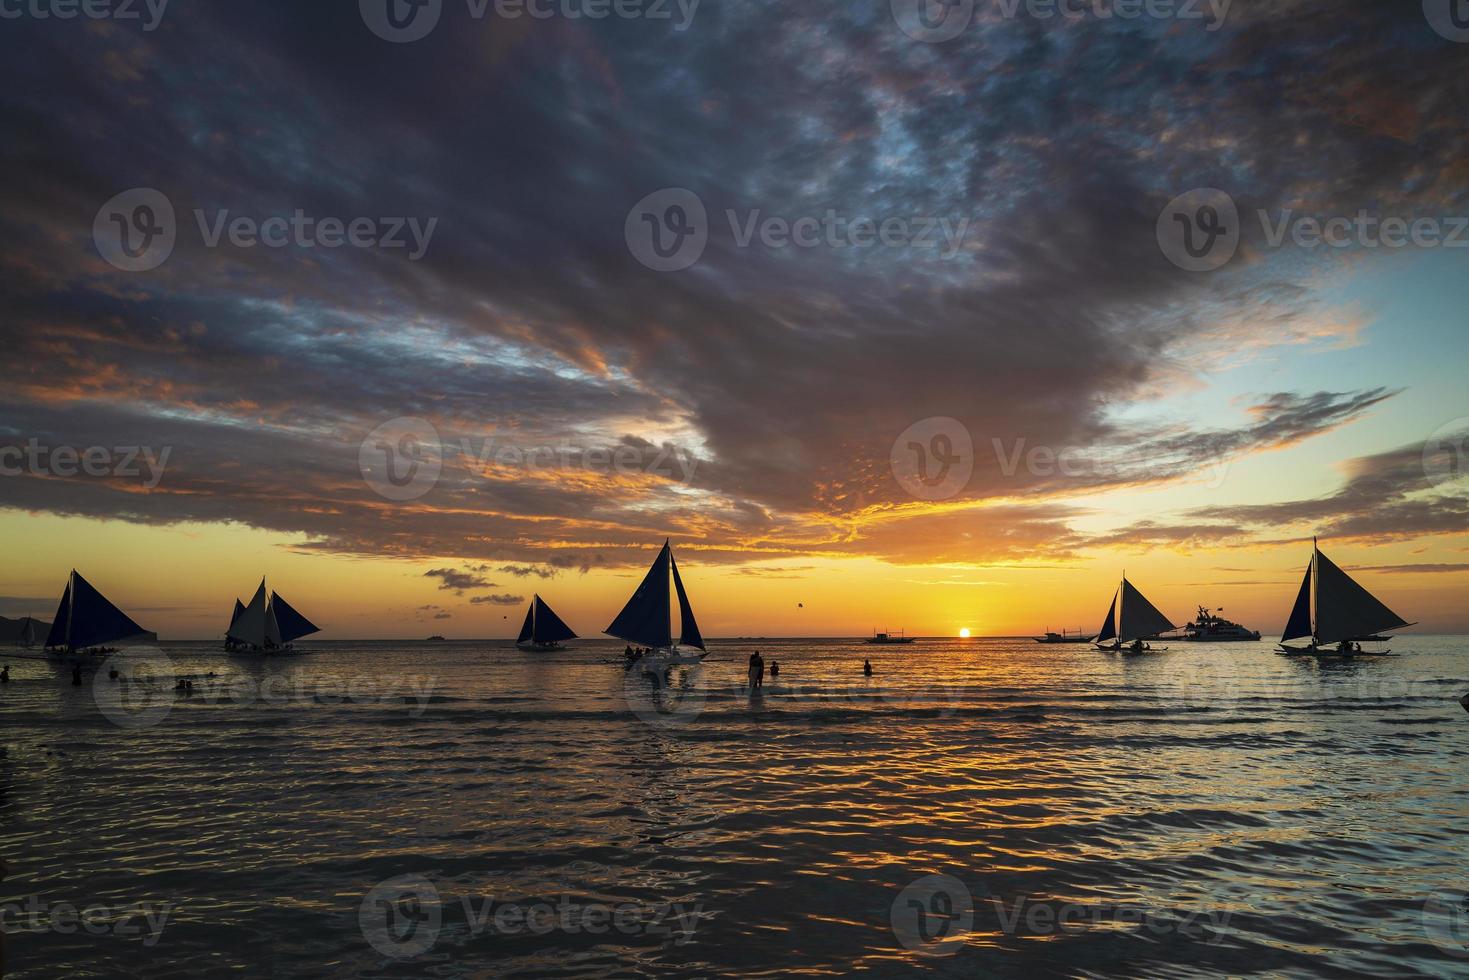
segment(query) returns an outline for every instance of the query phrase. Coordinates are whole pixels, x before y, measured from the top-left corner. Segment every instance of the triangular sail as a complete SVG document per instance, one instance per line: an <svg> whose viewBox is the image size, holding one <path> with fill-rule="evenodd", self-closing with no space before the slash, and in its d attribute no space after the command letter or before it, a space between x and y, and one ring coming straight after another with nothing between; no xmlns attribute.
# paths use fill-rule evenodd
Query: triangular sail
<svg viewBox="0 0 1469 980"><path fill-rule="evenodd" d="M303 616L285 601L278 593L271 592L270 610L279 631L278 637L280 643L290 643L297 639L319 632L319 628Z"/></svg>
<svg viewBox="0 0 1469 980"><path fill-rule="evenodd" d="M46 647L65 647L67 643L67 631L69 625L72 593L70 576L46 640Z"/></svg>
<svg viewBox="0 0 1469 980"><path fill-rule="evenodd" d="M1124 578L1121 586L1122 592L1118 629L1119 642L1127 643L1137 639L1146 639L1177 628L1130 583Z"/></svg>
<svg viewBox="0 0 1469 980"><path fill-rule="evenodd" d="M259 648L280 644L280 631L272 611L269 607L264 578L251 601L228 632L229 637L239 642Z"/></svg>
<svg viewBox="0 0 1469 980"><path fill-rule="evenodd" d="M537 594L533 601L534 618L533 635L534 642L542 644L558 643L567 640L577 638L575 634Z"/></svg>
<svg viewBox="0 0 1469 980"><path fill-rule="evenodd" d="M1317 550L1315 554L1316 564L1316 640L1323 644L1332 644L1410 625Z"/></svg>
<svg viewBox="0 0 1469 980"><path fill-rule="evenodd" d="M1286 641L1311 636L1312 632L1310 612L1310 598L1312 582L1312 568L1308 564L1293 608L1281 637L1281 641Z"/></svg>
<svg viewBox="0 0 1469 980"><path fill-rule="evenodd" d="M536 602L534 598L527 610L526 616L516 641L518 643L523 643L531 640L534 634L534 623L536 607Z"/></svg>
<svg viewBox="0 0 1469 980"><path fill-rule="evenodd" d="M1096 642L1100 643L1115 639L1117 635L1115 627L1115 615L1117 603L1117 593L1114 593L1114 597L1110 606L1104 622L1096 638Z"/></svg>
<svg viewBox="0 0 1469 980"><path fill-rule="evenodd" d="M705 646L697 624L676 564L670 553L670 562L673 580L680 609L680 644L704 650Z"/></svg>
<svg viewBox="0 0 1469 980"><path fill-rule="evenodd" d="M157 635L142 628L108 600L78 573L73 571L55 623L48 637L47 645L75 649L83 649L126 640L155 640Z"/></svg>
<svg viewBox="0 0 1469 980"><path fill-rule="evenodd" d="M232 629L238 621L240 616L245 610L244 604L237 598L235 602L231 617L229 626Z"/></svg>
<svg viewBox="0 0 1469 980"><path fill-rule="evenodd" d="M656 649L672 647L670 618L671 606L669 591L669 578L671 558L670 544L666 542L644 579L619 615L604 632L619 639Z"/></svg>

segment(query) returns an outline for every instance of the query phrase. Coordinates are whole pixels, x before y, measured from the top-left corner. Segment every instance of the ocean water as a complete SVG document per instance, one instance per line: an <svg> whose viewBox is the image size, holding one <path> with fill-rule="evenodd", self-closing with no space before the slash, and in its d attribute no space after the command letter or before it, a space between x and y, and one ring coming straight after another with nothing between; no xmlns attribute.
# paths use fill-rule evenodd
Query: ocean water
<svg viewBox="0 0 1469 980"><path fill-rule="evenodd" d="M1188 645L1137 658L1015 640L937 640L884 648L845 641L718 641L705 667L675 672L665 687L619 667L620 644L587 640L554 655L522 654L503 642L313 644L310 655L261 663L182 643L132 653L121 666L131 683L91 680L77 688L53 665L12 660L12 683L0 690L0 854L9 869L0 891L9 974L15 977L391 977L821 975L991 977L1468 976L1469 717L1456 701L1469 690L1469 639L1402 636L1391 642L1403 658L1317 663L1273 656L1273 644ZM744 689L745 656L756 646L783 668L758 694ZM193 695L174 694L174 672L196 675Z"/></svg>

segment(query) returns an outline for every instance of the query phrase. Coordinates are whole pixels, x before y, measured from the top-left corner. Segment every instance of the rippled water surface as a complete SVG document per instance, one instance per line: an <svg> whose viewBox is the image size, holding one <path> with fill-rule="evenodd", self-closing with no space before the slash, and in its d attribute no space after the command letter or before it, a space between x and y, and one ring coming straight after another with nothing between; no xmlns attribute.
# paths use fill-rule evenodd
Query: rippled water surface
<svg viewBox="0 0 1469 980"><path fill-rule="evenodd" d="M12 661L12 683L0 690L0 819L9 974L21 977L671 975L912 974L954 976L1469 975L1469 910L1460 904L1469 854L1469 716L1456 702L1469 688L1466 639L1404 636L1392 641L1402 658L1324 664L1273 656L1273 644L1188 646L1137 659L1007 640L931 641L881 649L843 641L724 641L703 669L676 673L664 689L615 663L620 646L587 640L554 655L525 655L502 643L316 644L309 655L259 664L182 643L132 655L133 683L72 684L50 664ZM743 689L744 657L757 645L783 669L757 696ZM141 677L158 668L196 675L192 697ZM92 910L88 927L66 930L66 906Z"/></svg>

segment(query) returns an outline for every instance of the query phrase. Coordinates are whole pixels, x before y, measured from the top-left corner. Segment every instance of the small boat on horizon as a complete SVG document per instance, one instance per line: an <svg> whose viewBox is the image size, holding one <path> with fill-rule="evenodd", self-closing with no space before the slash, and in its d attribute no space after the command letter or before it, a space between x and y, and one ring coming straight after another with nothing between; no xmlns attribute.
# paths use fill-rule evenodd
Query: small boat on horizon
<svg viewBox="0 0 1469 980"><path fill-rule="evenodd" d="M44 644L49 654L61 656L95 656L116 652L115 643L157 643L157 634L138 625L73 569Z"/></svg>
<svg viewBox="0 0 1469 980"><path fill-rule="evenodd" d="M263 576L250 604L245 605L237 597L224 644L226 651L238 654L278 655L296 653L293 644L295 640L319 632L319 628L289 605L279 594L272 591L267 597L266 581Z"/></svg>
<svg viewBox="0 0 1469 980"><path fill-rule="evenodd" d="M1124 653L1137 653L1157 652L1145 641L1178 628L1127 580L1124 573L1120 586L1112 601L1101 629L1095 639L1099 649Z"/></svg>
<svg viewBox="0 0 1469 980"><path fill-rule="evenodd" d="M1032 637L1037 643L1046 644L1068 644L1091 643L1097 634L1089 634L1080 629L1070 634L1064 629L1059 633L1047 630L1042 637Z"/></svg>
<svg viewBox="0 0 1469 980"><path fill-rule="evenodd" d="M16 646L27 649L44 644L53 624L38 620L28 615L17 619L10 619L6 617L0 617L0 644Z"/></svg>
<svg viewBox="0 0 1469 980"><path fill-rule="evenodd" d="M1390 656L1391 650L1362 652L1360 642L1383 641L1382 631L1411 626L1325 556L1313 537L1313 553L1279 644L1280 654L1288 656L1341 657ZM1304 647L1289 646L1287 641L1309 637L1310 643Z"/></svg>
<svg viewBox="0 0 1469 980"><path fill-rule="evenodd" d="M628 665L647 672L659 673L674 665L699 663L708 655L671 548L671 539L666 541L646 575L621 612L604 632L608 635L651 650ZM676 594L680 617L680 636L676 642L672 635L672 603L670 595L670 577ZM688 652L683 648L694 648L698 653Z"/></svg>
<svg viewBox="0 0 1469 980"><path fill-rule="evenodd" d="M1224 611L1222 606L1212 611L1206 607L1200 606L1195 620L1184 627L1184 640L1194 642L1234 642L1257 641L1261 639L1260 631L1253 631L1239 624L1227 620L1216 614Z"/></svg>
<svg viewBox="0 0 1469 980"><path fill-rule="evenodd" d="M914 638L907 637L901 629L896 635L886 631L881 632L875 631L873 635L863 641L868 644L906 644L914 642Z"/></svg>
<svg viewBox="0 0 1469 980"><path fill-rule="evenodd" d="M533 598L516 642L517 647L523 650L549 651L563 648L564 641L578 637L537 593Z"/></svg>

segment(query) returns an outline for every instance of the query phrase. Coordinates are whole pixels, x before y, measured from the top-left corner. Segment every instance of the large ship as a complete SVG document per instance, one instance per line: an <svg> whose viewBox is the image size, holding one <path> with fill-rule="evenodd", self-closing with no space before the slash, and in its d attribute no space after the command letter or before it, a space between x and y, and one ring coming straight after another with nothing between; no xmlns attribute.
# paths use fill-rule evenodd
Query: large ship
<svg viewBox="0 0 1469 980"><path fill-rule="evenodd" d="M1223 611L1222 606L1216 611L1212 611L1205 607L1198 607L1198 615L1195 620L1184 627L1185 632L1184 639L1188 641L1214 642L1257 641L1261 638L1260 632L1251 630L1239 624L1227 620L1217 614Z"/></svg>

